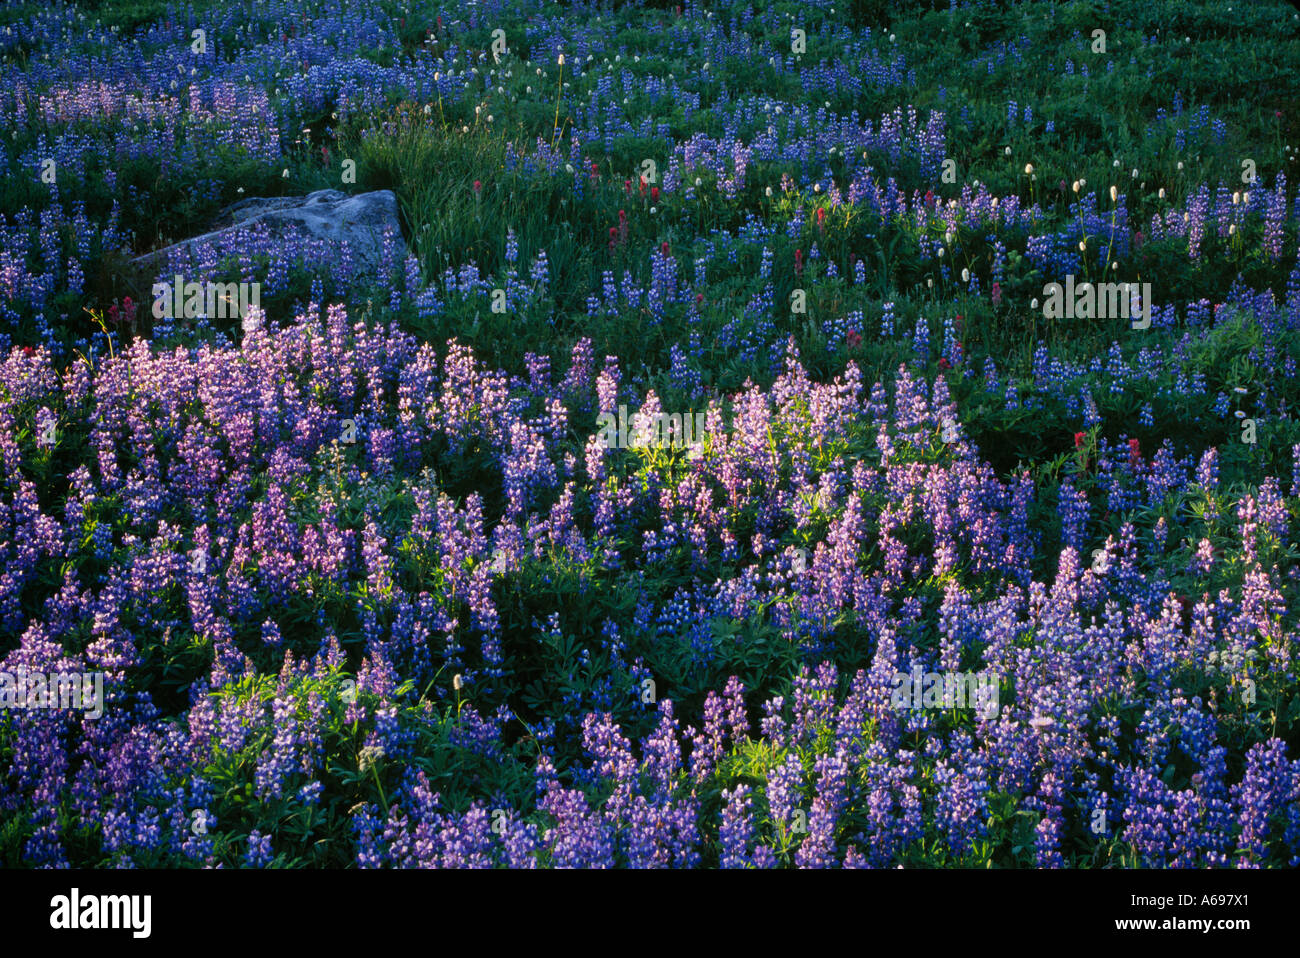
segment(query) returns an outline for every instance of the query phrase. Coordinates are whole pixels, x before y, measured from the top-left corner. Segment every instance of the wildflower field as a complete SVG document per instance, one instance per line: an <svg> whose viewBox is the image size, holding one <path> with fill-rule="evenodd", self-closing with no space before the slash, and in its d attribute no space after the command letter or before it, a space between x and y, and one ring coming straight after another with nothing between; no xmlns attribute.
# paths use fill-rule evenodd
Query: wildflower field
<svg viewBox="0 0 1300 958"><path fill-rule="evenodd" d="M743 0L714 2L109 1L0 7L0 864L12 867L1290 868L1300 863L1300 161L1300 15L1284 0ZM376 237L377 263L350 246L253 226L186 248L235 203L328 191L357 197L391 190L400 228ZM257 289L237 315L189 306L181 282ZM32 676L78 675L76 708Z"/></svg>

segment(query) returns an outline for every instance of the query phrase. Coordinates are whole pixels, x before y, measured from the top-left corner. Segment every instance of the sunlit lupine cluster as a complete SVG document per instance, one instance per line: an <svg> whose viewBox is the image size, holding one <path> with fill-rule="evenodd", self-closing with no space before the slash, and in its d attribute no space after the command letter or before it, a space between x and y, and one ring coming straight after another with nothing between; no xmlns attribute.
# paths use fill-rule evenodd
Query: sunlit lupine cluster
<svg viewBox="0 0 1300 958"><path fill-rule="evenodd" d="M892 803L933 815L954 861L985 840L990 796L1040 797L1050 811L1036 841L1042 864L1058 860L1063 831L1103 809L1145 863L1216 863L1236 848L1265 861L1270 814L1290 808L1284 847L1297 854L1297 769L1241 700L1242 687L1293 681L1294 638L1285 622L1298 572L1276 564L1291 523L1280 479L1234 501L1216 487L1210 453L1200 466L1100 449L1096 493L1079 498L1060 554L1028 522L1036 494L1026 479L999 482L966 440L943 444L937 433L952 405L943 376L927 383L902 368L888 389L848 376L821 386L808 380L795 354L770 390L754 389L709 407L709 439L699 460L588 446L577 456L565 423L618 399L618 361L576 350L562 379L541 366L529 382L487 369L454 343L443 356L395 329L368 327L335 307L285 328L255 331L237 348L156 354L143 341L91 372L83 363L58 374L43 350L5 362L5 628L20 637L4 666L104 669L110 710L100 722L29 713L12 717L10 812L28 807L41 826L26 848L35 861L65 861L64 834L40 809L68 800L104 825L104 847L112 854L163 849L200 859L211 850L171 828L225 756L256 755L252 785L261 799L315 804L329 775L323 730L342 676L355 675L355 698L344 715L379 764L413 760L419 736L440 723L456 748L492 757L517 716L506 669L519 654L501 603L509 580L567 568L586 592L640 596L624 617L603 622L600 650L628 670L600 675L585 662L589 686L537 731L537 803L510 809L504 838L484 805L452 814L413 767L384 814L372 803L355 810L359 861L404 864L697 864L725 827L732 863L879 864L919 826L876 813L875 780L894 782ZM659 640L703 623L758 621L777 661L832 656L862 663L842 702L831 662L795 681L792 700L747 701L739 678L728 678L726 707L706 703L702 727L677 720ZM1178 493L1213 505L1219 518L1184 528L1237 558L1204 557L1197 577L1220 588L1184 596L1164 518L1148 529L1129 521L1105 541L1103 572L1076 545L1095 538L1094 513L1159 504ZM974 663L997 673L1012 693L996 718L896 713L886 692L894 672ZM211 648L211 666L191 662L191 708L178 723L142 697L141 678L171 634ZM504 495L501 521L489 529L478 493L458 507L435 477L464 456L480 457ZM709 819L700 801L780 757L768 780L763 828L733 809ZM554 778L568 736L580 736L594 764L583 783L613 792L598 808ZM85 449L62 509L50 510L30 477L68 449ZM1260 742L1240 786L1225 780L1223 722L1252 727ZM709 628L691 639L689 670L705 675L733 637ZM1196 769L1198 791L1172 793L1152 770L1176 758ZM53 451L22 438L41 409L61 424ZM635 722L648 709L657 723L635 753L613 715ZM453 669L472 700L449 719L436 711L459 695L438 677ZM782 826L792 802L807 815L804 841ZM1175 839L1174 817L1191 815L1204 836ZM341 416L360 423L355 446L339 443ZM1114 723L1131 709L1138 737L1122 740ZM642 675L660 684L661 702L640 701ZM652 608L682 609L683 618L653 623ZM652 590L671 570L690 585ZM1226 664L1211 680L1195 674L1216 659ZM573 627L557 609L553 638Z"/></svg>

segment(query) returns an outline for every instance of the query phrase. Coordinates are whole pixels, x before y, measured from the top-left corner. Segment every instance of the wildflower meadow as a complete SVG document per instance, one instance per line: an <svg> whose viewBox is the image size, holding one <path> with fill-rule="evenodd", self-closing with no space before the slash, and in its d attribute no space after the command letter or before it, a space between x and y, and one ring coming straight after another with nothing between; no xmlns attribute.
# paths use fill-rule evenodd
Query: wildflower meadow
<svg viewBox="0 0 1300 958"><path fill-rule="evenodd" d="M702 868L1293 869L1300 860L1300 12L1283 0L756 0L611 2L378 0L106 0L0 6L0 865L36 869ZM53 910L78 927L76 891Z"/></svg>

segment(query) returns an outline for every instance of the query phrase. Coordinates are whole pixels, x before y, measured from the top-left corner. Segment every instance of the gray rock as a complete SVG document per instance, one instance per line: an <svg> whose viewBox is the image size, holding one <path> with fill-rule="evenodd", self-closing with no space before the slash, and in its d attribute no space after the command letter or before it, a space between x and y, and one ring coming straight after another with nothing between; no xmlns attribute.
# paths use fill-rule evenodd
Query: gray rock
<svg viewBox="0 0 1300 958"><path fill-rule="evenodd" d="M375 274L381 262L384 231L389 228L395 234L399 264L405 255L396 196L387 189L352 196L336 190L321 190L302 197L250 198L231 205L218 214L211 231L135 258L130 264L138 273L138 280L146 284L166 269L169 255L180 248L192 250L200 244L214 244L223 248L237 244L238 232L255 224L265 224L273 234L285 230L298 230L326 243L350 245L354 262L363 274Z"/></svg>

